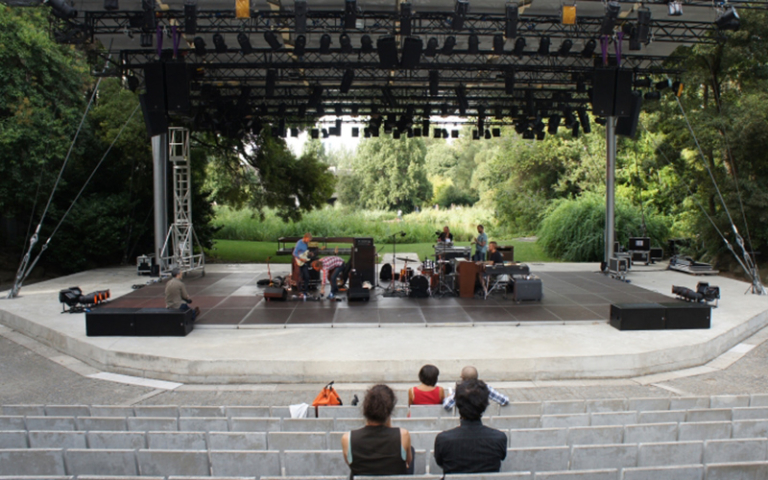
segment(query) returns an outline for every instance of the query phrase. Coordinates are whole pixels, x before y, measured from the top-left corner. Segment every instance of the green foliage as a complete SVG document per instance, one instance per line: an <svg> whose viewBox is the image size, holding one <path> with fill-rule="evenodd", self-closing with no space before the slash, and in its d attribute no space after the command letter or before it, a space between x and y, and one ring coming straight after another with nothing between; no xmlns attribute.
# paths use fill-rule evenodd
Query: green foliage
<svg viewBox="0 0 768 480"><path fill-rule="evenodd" d="M598 194L587 192L575 199L562 199L554 202L551 210L542 222L538 234L538 241L546 254L564 261L579 262L601 261L604 255L605 199ZM627 246L628 237L643 235L640 210L619 197L616 203L615 222L618 241ZM651 237L653 245L663 245L668 235L668 225L662 217L646 214L647 236Z"/></svg>

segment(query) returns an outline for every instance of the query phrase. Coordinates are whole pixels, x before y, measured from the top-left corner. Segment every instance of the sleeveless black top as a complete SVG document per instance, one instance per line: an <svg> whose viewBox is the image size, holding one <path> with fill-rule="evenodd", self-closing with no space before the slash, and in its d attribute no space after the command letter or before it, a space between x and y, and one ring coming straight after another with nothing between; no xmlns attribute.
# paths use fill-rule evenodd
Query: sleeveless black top
<svg viewBox="0 0 768 480"><path fill-rule="evenodd" d="M407 473L406 462L403 458L400 429L381 426L367 426L350 432L350 446L351 458L350 467L352 475L403 475Z"/></svg>

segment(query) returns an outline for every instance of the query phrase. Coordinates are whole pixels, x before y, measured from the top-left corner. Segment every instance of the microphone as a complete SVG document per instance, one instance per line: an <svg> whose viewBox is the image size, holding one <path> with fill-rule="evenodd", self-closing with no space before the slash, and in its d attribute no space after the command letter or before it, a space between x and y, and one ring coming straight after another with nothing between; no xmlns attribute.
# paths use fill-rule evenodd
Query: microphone
<svg viewBox="0 0 768 480"><path fill-rule="evenodd" d="M405 232L400 232L399 234L401 237L405 237L406 235L406 233Z"/></svg>

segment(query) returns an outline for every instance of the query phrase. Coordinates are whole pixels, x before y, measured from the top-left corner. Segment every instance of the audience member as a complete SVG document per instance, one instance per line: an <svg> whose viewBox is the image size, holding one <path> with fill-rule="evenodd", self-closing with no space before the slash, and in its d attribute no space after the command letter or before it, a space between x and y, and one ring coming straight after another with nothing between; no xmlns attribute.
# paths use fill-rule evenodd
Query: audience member
<svg viewBox="0 0 768 480"><path fill-rule="evenodd" d="M345 433L342 437L342 447L344 458L350 468L352 475L399 475L413 473L412 461L413 457L410 434L407 430L391 426L391 416L396 403L395 393L386 385L376 385L367 391L363 404L363 414L366 420L366 424L363 428Z"/></svg>
<svg viewBox="0 0 768 480"><path fill-rule="evenodd" d="M410 388L408 392L409 401L409 405L437 405L442 404L445 396L444 389L436 386L439 374L439 370L436 366L427 364L423 366L418 373L418 377L421 383L420 385Z"/></svg>
<svg viewBox="0 0 768 480"><path fill-rule="evenodd" d="M489 385L486 385L488 389L488 395L489 399L494 401L503 406L509 403L509 398L505 395L497 391ZM478 379L478 373L476 368L472 366L465 366L461 372L461 381L464 381L474 379ZM443 405L446 410L451 410L455 404L455 399L454 394L450 395L444 400Z"/></svg>
<svg viewBox="0 0 768 480"><path fill-rule="evenodd" d="M482 415L489 403L489 388L482 380L470 379L459 384L456 389L455 397L456 405L460 414L460 426L443 432L436 436L434 448L434 454L436 462L442 469L444 474L465 473L480 473L499 472L502 461L506 458L507 448L507 437L505 433L483 425L481 419Z"/></svg>

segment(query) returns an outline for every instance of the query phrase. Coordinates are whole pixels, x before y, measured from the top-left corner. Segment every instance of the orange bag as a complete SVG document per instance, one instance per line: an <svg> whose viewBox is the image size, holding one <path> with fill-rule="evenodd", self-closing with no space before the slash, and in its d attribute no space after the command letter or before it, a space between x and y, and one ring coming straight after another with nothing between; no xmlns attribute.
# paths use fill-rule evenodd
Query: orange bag
<svg viewBox="0 0 768 480"><path fill-rule="evenodd" d="M318 406L339 406L343 405L341 398L339 396L333 387L334 380L332 381L324 387L314 400L312 404L315 408L316 418L318 415Z"/></svg>

